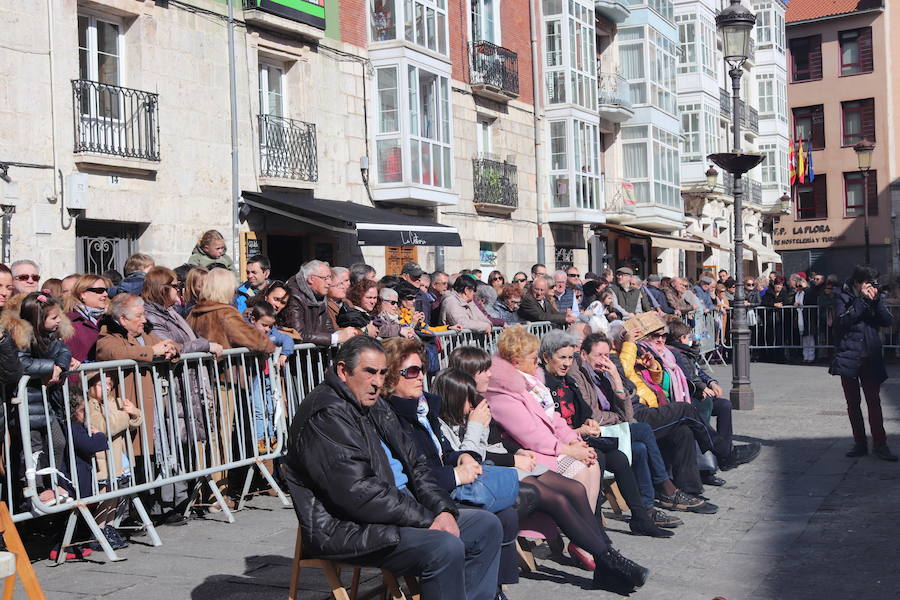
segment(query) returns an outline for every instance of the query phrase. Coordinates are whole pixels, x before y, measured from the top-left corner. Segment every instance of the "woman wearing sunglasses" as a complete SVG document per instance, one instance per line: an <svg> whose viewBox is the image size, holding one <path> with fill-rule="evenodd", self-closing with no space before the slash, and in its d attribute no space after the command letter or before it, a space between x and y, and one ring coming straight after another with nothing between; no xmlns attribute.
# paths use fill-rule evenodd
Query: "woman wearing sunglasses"
<svg viewBox="0 0 900 600"><path fill-rule="evenodd" d="M388 371L382 390L384 399L397 415L420 452L425 458L437 483L449 493L459 485L471 483L482 473L482 467L476 453L455 451L442 433L439 417L442 406L442 397L424 392L424 348L419 340L395 338L385 341ZM515 544L519 523L515 508L509 507L496 513L503 527L503 532L497 588L499 598L503 597L500 586L516 583L518 579L518 561Z"/></svg>
<svg viewBox="0 0 900 600"><path fill-rule="evenodd" d="M499 295L506 283L505 278L501 272L497 270L492 270L488 277L488 282L494 289L497 293Z"/></svg>
<svg viewBox="0 0 900 600"><path fill-rule="evenodd" d="M378 335L382 338L403 337L409 339L417 338L415 332L411 327L404 325L400 321L400 316L399 295L396 290L386 287L381 289L379 296L380 300L379 311L373 321L378 328Z"/></svg>
<svg viewBox="0 0 900 600"><path fill-rule="evenodd" d="M75 335L65 341L72 352L73 357L79 361L95 360L96 341L99 335L99 319L105 312L109 303L108 290L110 282L104 278L93 274L84 274L77 279L71 293L66 300L64 308L75 330Z"/></svg>

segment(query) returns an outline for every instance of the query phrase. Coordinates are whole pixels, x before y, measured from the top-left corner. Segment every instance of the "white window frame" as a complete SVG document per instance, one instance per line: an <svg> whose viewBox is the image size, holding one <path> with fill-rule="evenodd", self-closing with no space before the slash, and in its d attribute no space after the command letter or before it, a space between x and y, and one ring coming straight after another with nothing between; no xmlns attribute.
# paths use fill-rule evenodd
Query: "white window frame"
<svg viewBox="0 0 900 600"><path fill-rule="evenodd" d="M479 115L476 121L476 145L479 158L493 158L493 131L495 119L488 117Z"/></svg>
<svg viewBox="0 0 900 600"><path fill-rule="evenodd" d="M450 43L449 38L449 23L447 7L447 0L392 0L392 6L394 13L394 31L389 33L389 37L384 40L374 40L372 35L373 15L373 6L371 2L367 4L366 10L367 20L367 37L372 43L404 42L412 44L444 56L449 56ZM429 10L433 16L434 37L435 43L433 48L428 46L428 18ZM421 7L421 13L423 17L423 41L418 39L419 29L416 25L416 16L419 12L417 7Z"/></svg>
<svg viewBox="0 0 900 600"><path fill-rule="evenodd" d="M593 5L588 6L580 0L570 0L563 4L562 13L544 16L541 33L546 48L548 46L548 29L551 25L558 28L559 42L559 52L552 55L560 60L557 64L550 65L551 52L544 51L544 83L548 106L566 104L574 105L592 111L597 111L597 81L596 34ZM563 92L554 94L551 90Z"/></svg>
<svg viewBox="0 0 900 600"><path fill-rule="evenodd" d="M99 66L97 42L97 20L116 26L118 30L117 41L117 83L109 85L116 85L120 87L125 87L124 69L125 57L124 23L120 18L103 14L80 10L77 16L88 18L88 26L86 38L88 46L88 80L99 83ZM76 22L76 28L81 26ZM80 54L81 47L79 45L78 50Z"/></svg>
<svg viewBox="0 0 900 600"><path fill-rule="evenodd" d="M767 116L774 116L778 111L777 85L774 74L770 73L757 73L758 108L760 117Z"/></svg>
<svg viewBox="0 0 900 600"><path fill-rule="evenodd" d="M473 43L484 41L492 43L498 46L502 46L501 17L500 5L502 0L488 0L491 4L491 11L493 14L493 35L494 39L476 39L472 27L472 22L474 10L476 5L481 6L482 30L484 27L484 4L486 0L469 0L468 5L468 16L467 25L468 39Z"/></svg>
<svg viewBox="0 0 900 600"><path fill-rule="evenodd" d="M284 64L270 60L261 58L258 61L258 82L259 100L260 104L259 109L261 115L274 116L282 118L288 118L287 106L288 108L287 93L288 89L287 82L287 70ZM280 87L280 115L271 113L269 106L270 78L272 70L277 71Z"/></svg>

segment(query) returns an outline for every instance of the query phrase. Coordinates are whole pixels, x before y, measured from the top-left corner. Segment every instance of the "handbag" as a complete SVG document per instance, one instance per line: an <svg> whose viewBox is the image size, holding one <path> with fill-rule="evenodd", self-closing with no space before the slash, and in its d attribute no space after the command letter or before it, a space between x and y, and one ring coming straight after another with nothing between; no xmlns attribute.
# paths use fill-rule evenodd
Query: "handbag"
<svg viewBox="0 0 900 600"><path fill-rule="evenodd" d="M476 506L495 513L515 505L519 492L519 481L516 469L508 467L501 467L488 464L484 464L482 473L474 482L458 486L451 492L451 497L459 502Z"/></svg>

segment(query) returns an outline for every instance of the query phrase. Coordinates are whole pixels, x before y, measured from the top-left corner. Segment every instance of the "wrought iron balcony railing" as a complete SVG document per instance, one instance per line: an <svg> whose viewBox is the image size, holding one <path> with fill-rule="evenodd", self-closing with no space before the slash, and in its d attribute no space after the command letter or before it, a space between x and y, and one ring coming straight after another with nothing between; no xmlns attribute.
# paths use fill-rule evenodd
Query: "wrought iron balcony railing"
<svg viewBox="0 0 900 600"><path fill-rule="evenodd" d="M517 53L486 41L478 41L470 45L469 81L472 86L484 87L510 98L516 98L519 94L519 82Z"/></svg>
<svg viewBox="0 0 900 600"><path fill-rule="evenodd" d="M509 163L482 158L473 159L474 203L514 209L518 206L517 171L516 166Z"/></svg>
<svg viewBox="0 0 900 600"><path fill-rule="evenodd" d="M625 180L605 177L603 181L605 201L605 212L609 215L633 215L635 211L636 200L634 188L634 185Z"/></svg>
<svg viewBox="0 0 900 600"><path fill-rule="evenodd" d="M258 115L260 160L261 164L260 176L267 177L316 182L318 178L316 127L312 123L269 115Z"/></svg>
<svg viewBox="0 0 900 600"><path fill-rule="evenodd" d="M160 161L158 110L158 94L87 80L72 80L74 127L74 152L87 152L155 161Z"/></svg>
<svg viewBox="0 0 900 600"><path fill-rule="evenodd" d="M731 96L727 90L723 88L720 88L720 110L723 116L730 119L732 112L732 105Z"/></svg>

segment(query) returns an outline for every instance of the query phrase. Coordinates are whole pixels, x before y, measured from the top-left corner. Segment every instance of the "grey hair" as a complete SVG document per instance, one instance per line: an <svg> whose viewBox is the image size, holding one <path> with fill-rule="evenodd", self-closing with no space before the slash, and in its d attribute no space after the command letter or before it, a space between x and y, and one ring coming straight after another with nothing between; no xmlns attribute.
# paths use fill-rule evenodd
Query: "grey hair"
<svg viewBox="0 0 900 600"><path fill-rule="evenodd" d="M541 276L541 278L547 283L548 287L552 287L555 285L555 281L552 276L546 275Z"/></svg>
<svg viewBox="0 0 900 600"><path fill-rule="evenodd" d="M555 278L560 275L561 275L565 278L567 278L567 274L566 271L562 270L556 270L553 274L554 284L555 282Z"/></svg>
<svg viewBox="0 0 900 600"><path fill-rule="evenodd" d="M484 305L488 306L494 303L497 299L497 293L492 286L485 284L479 284L476 288L476 296Z"/></svg>
<svg viewBox="0 0 900 600"><path fill-rule="evenodd" d="M625 335L626 331L624 321L620 320L616 320L609 323L609 327L608 334L609 339L615 343L619 343Z"/></svg>
<svg viewBox="0 0 900 600"><path fill-rule="evenodd" d="M300 269L299 273L304 281L308 280L309 277L316 273L316 271L323 267L323 266L330 269L330 265L326 262L313 259L303 264Z"/></svg>
<svg viewBox="0 0 900 600"><path fill-rule="evenodd" d="M144 301L141 297L130 294L117 294L110 303L107 312L112 317L115 322L119 322L122 317L128 318L132 310L144 306Z"/></svg>
<svg viewBox="0 0 900 600"><path fill-rule="evenodd" d="M10 266L10 271L15 270L16 267L22 265L30 265L34 267L38 271L40 270L39 265L35 262L29 259L21 259L13 262Z"/></svg>
<svg viewBox="0 0 900 600"><path fill-rule="evenodd" d="M571 347L577 347L581 344L576 337L564 331L555 329L547 332L541 339L539 354L540 358L550 357L562 348Z"/></svg>
<svg viewBox="0 0 900 600"><path fill-rule="evenodd" d="M336 266L331 268L332 275L335 279L345 274L349 274L349 269L344 267Z"/></svg>
<svg viewBox="0 0 900 600"><path fill-rule="evenodd" d="M397 291L388 287L384 287L386 288L382 288L379 294L379 297L384 300L395 300L399 298Z"/></svg>

